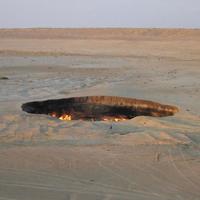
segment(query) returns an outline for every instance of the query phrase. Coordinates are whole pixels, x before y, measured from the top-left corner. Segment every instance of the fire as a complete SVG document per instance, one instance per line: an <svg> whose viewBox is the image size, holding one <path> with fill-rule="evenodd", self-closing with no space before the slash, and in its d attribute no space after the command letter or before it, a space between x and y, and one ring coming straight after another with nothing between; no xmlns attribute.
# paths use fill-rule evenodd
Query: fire
<svg viewBox="0 0 200 200"><path fill-rule="evenodd" d="M49 114L53 117L57 117L57 115L58 114L54 113Z"/></svg>
<svg viewBox="0 0 200 200"><path fill-rule="evenodd" d="M91 121L101 120L104 121L109 121L118 122L127 120L128 119L124 117L126 116L103 116L100 118L96 118L98 119L92 118L87 118ZM65 121L69 121L73 120L72 117L72 115L68 114L63 114L61 115L55 112L51 113L49 113L50 116L55 117L61 120ZM83 118L78 119L80 120L83 119L81 120L87 119L83 117Z"/></svg>
<svg viewBox="0 0 200 200"><path fill-rule="evenodd" d="M67 121L71 121L72 120L72 116L67 114L64 114L60 116L56 113L51 113L50 115L53 117L59 118L60 120Z"/></svg>
<svg viewBox="0 0 200 200"><path fill-rule="evenodd" d="M67 114L65 114L59 117L60 120L68 121L71 121L72 120L72 116Z"/></svg>
<svg viewBox="0 0 200 200"><path fill-rule="evenodd" d="M118 122L127 120L127 119L122 117L118 118L110 117L108 118L103 118L103 121L111 121Z"/></svg>

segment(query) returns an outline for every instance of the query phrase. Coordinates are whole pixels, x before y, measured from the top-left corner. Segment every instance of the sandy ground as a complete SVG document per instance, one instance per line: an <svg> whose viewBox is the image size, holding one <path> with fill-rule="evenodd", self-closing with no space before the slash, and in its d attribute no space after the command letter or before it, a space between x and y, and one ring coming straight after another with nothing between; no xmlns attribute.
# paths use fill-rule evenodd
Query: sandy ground
<svg viewBox="0 0 200 200"><path fill-rule="evenodd" d="M9 78L0 80L0 200L44 200L48 199L67 200L92 200L96 199L111 200L145 200L149 199L156 200L200 200L200 194L200 113L200 30L158 30L132 29L84 30L28 29L26 30L0 30L0 76ZM174 105L180 107L180 112L173 117L157 118L140 116L131 120L117 123L105 122L72 121L66 122L43 115L32 115L21 111L21 104L30 101L89 95L110 95L130 97L156 101L161 103ZM113 129L109 129L112 123Z"/></svg>

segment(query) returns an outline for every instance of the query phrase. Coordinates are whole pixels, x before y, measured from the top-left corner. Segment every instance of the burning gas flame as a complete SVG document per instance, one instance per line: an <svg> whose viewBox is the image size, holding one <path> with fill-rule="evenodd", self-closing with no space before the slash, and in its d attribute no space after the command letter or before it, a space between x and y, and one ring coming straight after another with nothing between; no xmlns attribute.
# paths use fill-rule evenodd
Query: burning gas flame
<svg viewBox="0 0 200 200"><path fill-rule="evenodd" d="M55 113L50 113L50 116L55 117L57 117L57 114Z"/></svg>
<svg viewBox="0 0 200 200"><path fill-rule="evenodd" d="M115 118L112 117L108 118L103 118L103 121L111 121L118 122L127 120L127 119L122 117L118 118Z"/></svg>
<svg viewBox="0 0 200 200"><path fill-rule="evenodd" d="M65 114L61 116L60 115L59 119L65 121L71 121L72 120L72 116L67 114Z"/></svg>
<svg viewBox="0 0 200 200"><path fill-rule="evenodd" d="M89 119L92 121L100 120L105 121L109 121L118 122L127 120L128 119L123 116L116 116L118 117L114 116L104 116L98 119L92 118ZM72 119L72 115L68 114L64 114L60 115L58 113L52 112L54 113L50 113L50 116L55 117L61 120L66 121L71 121ZM85 117L81 118L84 119L84 118Z"/></svg>
<svg viewBox="0 0 200 200"><path fill-rule="evenodd" d="M72 116L67 114L64 114L60 116L56 113L51 113L50 115L53 117L59 118L60 120L67 121L71 121L72 120Z"/></svg>

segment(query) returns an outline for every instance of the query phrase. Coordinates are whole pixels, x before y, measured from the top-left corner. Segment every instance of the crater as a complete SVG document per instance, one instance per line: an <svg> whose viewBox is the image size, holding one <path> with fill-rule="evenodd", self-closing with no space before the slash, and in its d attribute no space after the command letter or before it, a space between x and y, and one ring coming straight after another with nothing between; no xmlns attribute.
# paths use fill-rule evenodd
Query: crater
<svg viewBox="0 0 200 200"><path fill-rule="evenodd" d="M29 102L22 105L22 110L28 113L37 114L45 114L59 119L68 121L71 120L80 120L103 121L122 121L131 119L137 116L143 116L164 117L171 116L178 112L178 108L174 106L161 104L156 102L138 99L129 98L113 96L87 96L83 97L74 97L62 99L56 99L41 101Z"/></svg>

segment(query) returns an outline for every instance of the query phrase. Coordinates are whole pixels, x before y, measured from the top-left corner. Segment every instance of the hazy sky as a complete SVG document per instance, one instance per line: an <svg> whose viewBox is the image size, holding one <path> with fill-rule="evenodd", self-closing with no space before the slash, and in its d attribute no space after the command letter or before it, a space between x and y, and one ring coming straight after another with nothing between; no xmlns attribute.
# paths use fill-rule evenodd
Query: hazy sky
<svg viewBox="0 0 200 200"><path fill-rule="evenodd" d="M13 27L177 27L200 28L200 0L0 0L0 28Z"/></svg>

